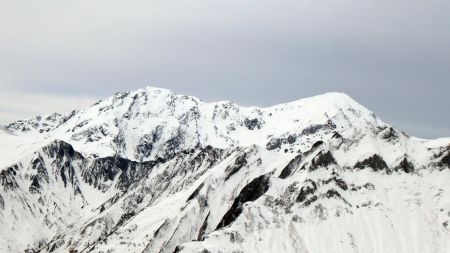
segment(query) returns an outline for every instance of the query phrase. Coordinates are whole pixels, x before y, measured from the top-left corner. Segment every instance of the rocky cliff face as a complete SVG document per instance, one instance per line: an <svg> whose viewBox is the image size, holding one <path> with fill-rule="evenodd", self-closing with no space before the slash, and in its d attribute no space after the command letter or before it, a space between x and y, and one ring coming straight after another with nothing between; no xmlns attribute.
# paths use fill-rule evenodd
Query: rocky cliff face
<svg viewBox="0 0 450 253"><path fill-rule="evenodd" d="M422 140L408 135L383 122L371 112L344 94L332 93L266 108L241 107L231 102L205 103L194 97L176 95L165 89L147 88L133 92L118 93L87 108L64 115L54 114L11 123L0 130L0 252L258 252L448 252L450 248L450 205L449 171L450 139Z"/></svg>

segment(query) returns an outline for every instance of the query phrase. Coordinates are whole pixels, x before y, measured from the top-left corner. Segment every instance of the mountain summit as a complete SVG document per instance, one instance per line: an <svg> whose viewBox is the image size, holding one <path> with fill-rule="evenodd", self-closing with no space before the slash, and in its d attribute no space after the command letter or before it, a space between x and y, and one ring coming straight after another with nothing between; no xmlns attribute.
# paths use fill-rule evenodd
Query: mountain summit
<svg viewBox="0 0 450 253"><path fill-rule="evenodd" d="M228 101L206 103L195 97L179 95L165 89L148 87L135 91L116 94L87 108L65 114L52 114L14 122L2 127L0 134L0 252L309 252L448 252L450 248L450 187L450 139L424 140L410 136L385 123L373 113L343 93L331 93L265 108L243 107Z"/></svg>
<svg viewBox="0 0 450 253"><path fill-rule="evenodd" d="M70 143L78 150L86 154L95 154L101 157L116 155L136 161L147 161L169 156L182 150L209 146L223 148L253 145L266 146L270 149L285 150L292 152L306 151L317 139L311 135L321 134L332 135L337 130L343 134L356 130L361 132L385 125L372 113L343 93L330 93L289 103L266 108L242 107L230 102L205 103L195 97L179 95L165 89L148 87L133 92L118 93L111 97L100 101L88 108L62 115L56 114L45 116L38 116L32 119L12 123L4 127L11 133L21 136L33 136L33 141L59 139ZM318 136L319 139L332 137L330 136Z"/></svg>

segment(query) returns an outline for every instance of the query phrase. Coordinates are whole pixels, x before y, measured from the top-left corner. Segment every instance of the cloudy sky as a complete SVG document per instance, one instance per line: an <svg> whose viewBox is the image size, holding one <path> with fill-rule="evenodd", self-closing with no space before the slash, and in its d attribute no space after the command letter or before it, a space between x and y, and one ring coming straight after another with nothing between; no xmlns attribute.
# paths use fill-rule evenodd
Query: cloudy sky
<svg viewBox="0 0 450 253"><path fill-rule="evenodd" d="M450 136L450 1L446 0L319 0L229 0L225 1L205 0L158 0L150 1L96 0L60 1L5 0L0 2L0 124L34 115L57 111L62 112L87 106L99 99L120 91L132 90L149 85L171 89L178 93L197 96L207 101L228 99L241 104L266 106L332 91L343 91L372 110L384 120L411 134L426 138Z"/></svg>

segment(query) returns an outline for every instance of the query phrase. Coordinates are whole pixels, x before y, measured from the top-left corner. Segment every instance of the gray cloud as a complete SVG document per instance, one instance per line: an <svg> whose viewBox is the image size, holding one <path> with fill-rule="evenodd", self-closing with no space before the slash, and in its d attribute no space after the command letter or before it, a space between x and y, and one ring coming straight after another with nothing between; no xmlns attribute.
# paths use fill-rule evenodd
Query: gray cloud
<svg viewBox="0 0 450 253"><path fill-rule="evenodd" d="M38 2L19 0L3 4L0 13L0 92L22 92L60 96L81 96L104 97L120 90L130 90L150 85L168 88L180 93L198 96L206 100L229 99L245 105L270 105L331 91L344 91L386 120L409 133L422 137L450 136L450 120L448 116L450 85L450 2L442 0L419 1L355 0L331 1L280 0L218 1L201 0L193 1L123 1L115 0L60 2L46 0Z"/></svg>

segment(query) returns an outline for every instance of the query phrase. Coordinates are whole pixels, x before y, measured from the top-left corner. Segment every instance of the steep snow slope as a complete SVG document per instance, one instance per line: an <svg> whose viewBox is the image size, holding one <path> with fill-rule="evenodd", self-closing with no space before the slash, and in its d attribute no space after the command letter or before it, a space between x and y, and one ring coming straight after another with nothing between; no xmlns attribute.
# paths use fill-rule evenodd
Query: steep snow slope
<svg viewBox="0 0 450 253"><path fill-rule="evenodd" d="M165 89L147 88L127 93L119 93L88 108L62 115L54 114L12 123L0 129L0 251L87 252L329 252L449 252L450 190L448 184L450 177L450 139L424 140L409 136L383 122L371 112L343 93L331 93L266 108L241 107L231 102L205 103L194 97L176 95Z"/></svg>

